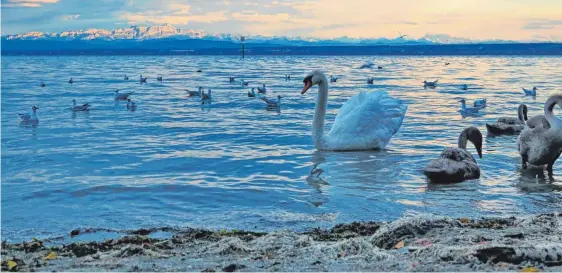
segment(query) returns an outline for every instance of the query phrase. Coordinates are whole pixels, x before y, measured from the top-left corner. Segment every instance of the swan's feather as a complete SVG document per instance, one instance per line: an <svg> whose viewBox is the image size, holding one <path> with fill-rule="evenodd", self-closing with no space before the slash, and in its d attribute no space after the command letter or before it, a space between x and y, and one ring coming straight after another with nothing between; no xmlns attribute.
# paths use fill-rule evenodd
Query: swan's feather
<svg viewBox="0 0 562 273"><path fill-rule="evenodd" d="M459 182L471 179L476 179L480 177L480 170L473 156L466 150L458 148L447 148L441 153L441 157L430 162L423 171L430 181L437 182Z"/></svg>
<svg viewBox="0 0 562 273"><path fill-rule="evenodd" d="M538 115L529 119L526 123L528 127L532 128L541 127L546 128L550 128L550 125L548 121L544 115Z"/></svg>
<svg viewBox="0 0 562 273"><path fill-rule="evenodd" d="M384 149L394 134L399 130L406 112L407 106L397 99L390 97L386 92L381 91L369 93L362 92L350 98L341 108L339 113L336 117L330 132L325 138L327 148L335 150L353 150L376 149Z"/></svg>
<svg viewBox="0 0 562 273"><path fill-rule="evenodd" d="M547 134L547 131L551 130L549 125L549 128L541 127L530 128L530 127L525 128L518 137L518 147L520 154L526 156L529 163L536 166L546 165L551 163L562 150L562 145L554 145L551 135Z"/></svg>
<svg viewBox="0 0 562 273"><path fill-rule="evenodd" d="M521 132L525 127L525 123L520 120L516 118L508 117L500 117L496 123L497 124L486 124L487 130L490 133L498 135L505 134L517 134Z"/></svg>

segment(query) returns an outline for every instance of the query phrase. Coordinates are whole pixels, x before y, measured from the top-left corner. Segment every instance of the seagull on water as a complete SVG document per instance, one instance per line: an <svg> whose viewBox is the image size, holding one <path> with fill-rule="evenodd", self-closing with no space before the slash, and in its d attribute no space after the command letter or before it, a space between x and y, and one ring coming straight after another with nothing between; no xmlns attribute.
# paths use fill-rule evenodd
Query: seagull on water
<svg viewBox="0 0 562 273"><path fill-rule="evenodd" d="M124 100L128 99L129 96L133 94L133 92L132 92L119 93L119 91L118 89L113 92L115 92L114 99L117 100Z"/></svg>
<svg viewBox="0 0 562 273"><path fill-rule="evenodd" d="M36 111L39 108L34 105L32 107L32 113L30 114L24 114L18 113L18 115L20 118L22 122L38 122L39 120Z"/></svg>
<svg viewBox="0 0 562 273"><path fill-rule="evenodd" d="M76 105L76 100L74 99L72 100L73 106L72 105L71 110L75 112L84 111L88 111L90 106L89 102L82 105Z"/></svg>

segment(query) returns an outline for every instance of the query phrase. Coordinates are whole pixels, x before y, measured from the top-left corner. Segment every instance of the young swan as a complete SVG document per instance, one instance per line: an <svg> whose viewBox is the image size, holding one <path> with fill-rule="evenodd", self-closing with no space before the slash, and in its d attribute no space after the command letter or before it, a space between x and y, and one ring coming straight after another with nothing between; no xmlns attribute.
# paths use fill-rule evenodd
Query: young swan
<svg viewBox="0 0 562 273"><path fill-rule="evenodd" d="M538 126L533 128L529 126L523 130L519 136L518 141L519 150L522 160L522 168L527 169L527 163L529 163L536 166L547 165L548 175L553 176L553 166L555 162L560 156L562 152L562 120L558 119L554 114L553 111L556 104L562 107L562 95L553 95L547 100L544 107L545 117L549 124L549 127Z"/></svg>
<svg viewBox="0 0 562 273"><path fill-rule="evenodd" d="M486 124L486 127L489 134L498 135L509 135L518 134L524 129L526 125L527 115L528 110L526 105L521 104L518 109L518 118L508 117L502 117L497 120L496 124Z"/></svg>
<svg viewBox="0 0 562 273"><path fill-rule="evenodd" d="M460 135L458 141L458 148L447 148L441 153L440 158L432 161L428 164L424 170L424 173L429 181L445 183L450 182L461 182L467 180L480 178L480 169L474 157L466 150L467 142L468 141L472 142L475 147L480 158L482 158L482 144L483 138L481 132L475 127L467 127Z"/></svg>

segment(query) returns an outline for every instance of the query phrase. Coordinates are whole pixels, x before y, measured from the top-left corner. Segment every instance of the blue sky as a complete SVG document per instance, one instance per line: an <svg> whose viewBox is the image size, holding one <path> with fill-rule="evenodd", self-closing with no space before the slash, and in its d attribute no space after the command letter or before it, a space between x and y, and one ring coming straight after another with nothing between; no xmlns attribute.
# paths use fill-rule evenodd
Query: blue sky
<svg viewBox="0 0 562 273"><path fill-rule="evenodd" d="M528 40L537 39L562 41L562 0L395 0L391 1L369 0L277 0L273 1L257 0L193 0L189 1L173 0L152 1L146 0L2 0L2 34L14 34L32 31L51 32L91 28L115 29L132 25L156 25L167 23L178 27L201 30L214 33L229 33L251 35L299 36L328 38L345 36L367 38L396 37L398 30L415 38L430 34L447 34L451 36L482 40L493 39Z"/></svg>

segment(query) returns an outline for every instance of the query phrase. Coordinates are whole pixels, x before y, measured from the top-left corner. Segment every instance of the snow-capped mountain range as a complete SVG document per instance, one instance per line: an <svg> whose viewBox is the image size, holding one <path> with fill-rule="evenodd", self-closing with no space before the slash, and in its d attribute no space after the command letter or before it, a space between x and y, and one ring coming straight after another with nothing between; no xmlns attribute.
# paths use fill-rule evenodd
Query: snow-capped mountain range
<svg viewBox="0 0 562 273"><path fill-rule="evenodd" d="M131 26L127 28L120 28L112 30L102 29L94 29L66 31L60 33L30 32L22 34L1 36L5 40L64 40L68 41L79 40L103 40L107 41L124 40L145 40L166 38L181 39L199 39L221 41L239 41L240 36L225 33L219 34L206 33L200 30L189 30L177 28L168 24L156 26ZM258 35L245 37L247 43L269 43L281 45L333 45L350 44L355 45L378 44L458 44L477 43L483 41L474 41L469 39L452 37L448 35L441 34L433 35L429 34L417 39L409 39L397 38L393 39L383 38L365 39L342 37L331 39L319 39L304 37L276 37ZM495 43L513 43L513 41L485 41Z"/></svg>
<svg viewBox="0 0 562 273"><path fill-rule="evenodd" d="M31 32L15 35L8 35L3 37L9 40L26 39L26 40L49 39L80 40L90 40L97 39L108 40L135 39L139 40L164 38L168 37L203 38L204 34L202 31L192 30L182 30L170 25L162 25L160 26L152 26L148 27L140 26L132 26L128 28L119 28L114 30L100 29L94 29L67 31L59 33Z"/></svg>

